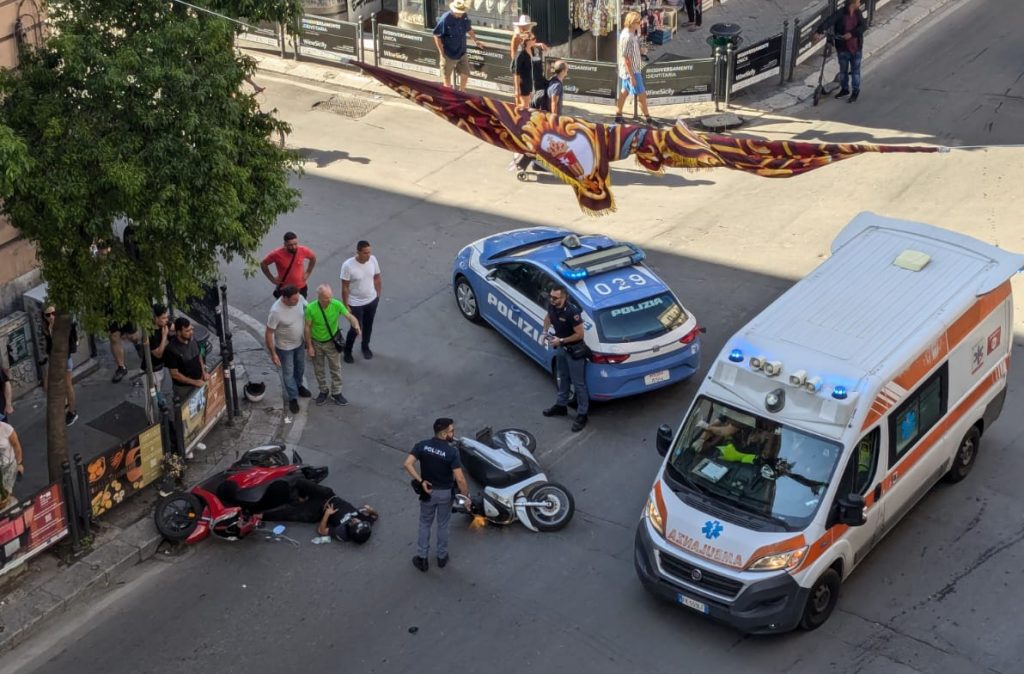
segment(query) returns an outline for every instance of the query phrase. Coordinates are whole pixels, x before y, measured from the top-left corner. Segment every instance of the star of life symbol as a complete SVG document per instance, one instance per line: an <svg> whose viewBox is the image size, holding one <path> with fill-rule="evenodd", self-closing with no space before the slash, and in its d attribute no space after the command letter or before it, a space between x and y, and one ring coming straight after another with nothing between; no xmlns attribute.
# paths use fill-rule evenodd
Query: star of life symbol
<svg viewBox="0 0 1024 674"><path fill-rule="evenodd" d="M701 529L702 532L708 540L712 540L718 538L721 534L724 528L720 522L716 520L708 520Z"/></svg>
<svg viewBox="0 0 1024 674"><path fill-rule="evenodd" d="M980 368L984 361L985 355L984 346L979 342L972 350L972 372Z"/></svg>

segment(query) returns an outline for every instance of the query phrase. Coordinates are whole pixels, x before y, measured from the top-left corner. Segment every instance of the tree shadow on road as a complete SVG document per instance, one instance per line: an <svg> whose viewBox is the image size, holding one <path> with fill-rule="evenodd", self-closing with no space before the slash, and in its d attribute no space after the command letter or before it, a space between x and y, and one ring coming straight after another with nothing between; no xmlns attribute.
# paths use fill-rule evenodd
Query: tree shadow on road
<svg viewBox="0 0 1024 674"><path fill-rule="evenodd" d="M368 157L352 156L346 151L338 150L324 150L312 148L296 148L295 150L302 158L304 162L315 162L318 168L322 168L341 160L346 160L366 165L372 162Z"/></svg>

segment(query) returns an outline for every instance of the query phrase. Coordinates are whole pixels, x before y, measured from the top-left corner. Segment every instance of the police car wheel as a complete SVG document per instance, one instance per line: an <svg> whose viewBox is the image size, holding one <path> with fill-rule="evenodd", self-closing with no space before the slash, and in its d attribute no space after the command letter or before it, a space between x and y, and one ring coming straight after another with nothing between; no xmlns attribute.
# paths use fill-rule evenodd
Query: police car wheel
<svg viewBox="0 0 1024 674"><path fill-rule="evenodd" d="M980 443L980 434L977 427L972 427L965 435L960 444L951 466L946 476L947 482L956 483L967 477L975 463Z"/></svg>
<svg viewBox="0 0 1024 674"><path fill-rule="evenodd" d="M811 588L807 598L800 624L801 630L810 631L816 629L825 623L833 611L838 600L841 580L837 572L830 568L821 575Z"/></svg>
<svg viewBox="0 0 1024 674"><path fill-rule="evenodd" d="M459 276L456 280L454 290L456 301L460 312L466 319L476 323L482 322L480 315L476 296L474 291L468 280L463 276Z"/></svg>

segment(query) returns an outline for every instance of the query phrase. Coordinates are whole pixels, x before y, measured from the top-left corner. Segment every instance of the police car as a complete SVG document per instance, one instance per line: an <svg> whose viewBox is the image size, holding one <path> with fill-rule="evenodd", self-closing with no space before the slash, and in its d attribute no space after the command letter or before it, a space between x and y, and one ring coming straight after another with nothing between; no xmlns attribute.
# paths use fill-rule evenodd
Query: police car
<svg viewBox="0 0 1024 674"><path fill-rule="evenodd" d="M581 309L585 330L585 342L591 351L586 368L590 398L600 400L634 395L686 379L698 370L701 328L668 287L642 262L646 256L639 247L600 235L578 235L562 228L538 227L505 232L476 241L462 249L454 260L452 281L457 307L464 317L475 322L487 322L550 372L554 372L555 351L546 346L542 330L550 289L557 284L567 289L573 302Z"/></svg>

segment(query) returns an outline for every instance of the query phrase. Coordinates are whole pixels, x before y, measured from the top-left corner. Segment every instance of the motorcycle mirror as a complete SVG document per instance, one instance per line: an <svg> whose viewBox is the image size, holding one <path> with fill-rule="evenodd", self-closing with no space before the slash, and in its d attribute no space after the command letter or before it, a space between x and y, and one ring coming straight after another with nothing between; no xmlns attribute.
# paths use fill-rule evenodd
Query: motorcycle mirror
<svg viewBox="0 0 1024 674"><path fill-rule="evenodd" d="M665 456L671 444L673 434L673 430L668 424L663 424L657 429L656 444L658 453L662 456Z"/></svg>
<svg viewBox="0 0 1024 674"><path fill-rule="evenodd" d="M292 463L297 465L303 463L302 457L300 455L297 451L293 449L292 452L293 454Z"/></svg>

